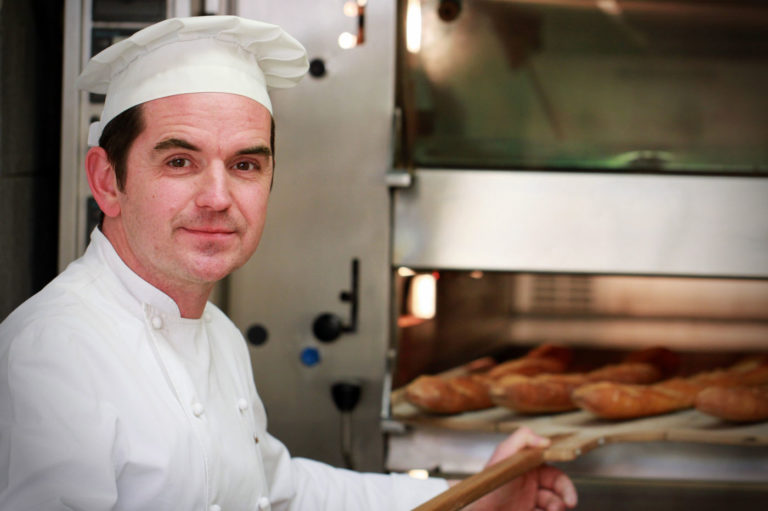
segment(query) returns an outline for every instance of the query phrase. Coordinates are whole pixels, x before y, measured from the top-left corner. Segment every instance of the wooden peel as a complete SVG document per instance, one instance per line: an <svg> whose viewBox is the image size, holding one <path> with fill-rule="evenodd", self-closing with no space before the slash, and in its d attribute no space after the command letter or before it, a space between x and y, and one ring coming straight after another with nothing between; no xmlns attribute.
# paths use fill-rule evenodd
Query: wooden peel
<svg viewBox="0 0 768 511"><path fill-rule="evenodd" d="M735 424L722 421L694 410L686 410L679 412L641 419L625 421L609 421L599 419L584 411L540 417L508 417L493 424L493 431L510 433L521 426L527 426L537 434L550 437L552 443L546 448L528 448L466 479L418 507L413 511L452 511L459 510L502 485L545 462L560 462L571 461L600 446L615 443L667 441L735 445L768 446L768 422L753 424ZM438 426L458 430L467 430L466 425L456 418L453 422L442 419ZM487 418L491 417L489 410L479 414L467 414L464 419L475 426L480 417Z"/></svg>
<svg viewBox="0 0 768 511"><path fill-rule="evenodd" d="M511 456L458 483L432 499L417 507L412 511L454 511L462 508L513 479L538 466L544 462L544 453L547 448L527 448Z"/></svg>

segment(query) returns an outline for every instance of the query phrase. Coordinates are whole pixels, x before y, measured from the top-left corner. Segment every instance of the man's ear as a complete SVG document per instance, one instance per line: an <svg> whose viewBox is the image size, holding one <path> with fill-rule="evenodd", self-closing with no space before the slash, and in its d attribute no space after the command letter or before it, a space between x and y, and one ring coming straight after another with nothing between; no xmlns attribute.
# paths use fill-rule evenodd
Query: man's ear
<svg viewBox="0 0 768 511"><path fill-rule="evenodd" d="M115 217L119 215L120 211L120 205L118 199L118 195L119 191L117 187L116 176L114 169L109 161L105 150L100 147L91 147L88 152L85 159L85 167L90 188L93 196L103 213L108 217Z"/></svg>

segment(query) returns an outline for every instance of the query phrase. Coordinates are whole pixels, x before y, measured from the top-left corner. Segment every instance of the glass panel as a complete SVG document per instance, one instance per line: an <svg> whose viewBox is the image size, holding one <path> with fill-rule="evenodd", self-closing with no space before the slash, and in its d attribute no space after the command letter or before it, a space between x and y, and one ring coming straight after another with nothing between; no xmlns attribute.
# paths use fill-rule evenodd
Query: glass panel
<svg viewBox="0 0 768 511"><path fill-rule="evenodd" d="M637 350L653 346L662 346L679 354L688 353L685 372L691 374L705 369L729 364L748 353L766 353L768 334L768 280L547 273L523 273L413 269L401 267L396 269L394 293L398 327L398 356L394 389L421 374L439 373L488 355L500 361L519 356L532 347L545 343L569 346L589 354L585 361L589 364L608 363L612 351ZM426 293L417 281L424 277L434 278L437 285ZM421 315L415 304L431 300L433 314Z"/></svg>
<svg viewBox="0 0 768 511"><path fill-rule="evenodd" d="M413 127L411 152L416 167L506 168L578 170L699 172L768 174L768 44L768 6L764 2L676 0L552 0L494 1L422 0L421 47L417 53L406 53L403 98L406 120ZM453 22L441 18L438 9L452 5L461 8Z"/></svg>

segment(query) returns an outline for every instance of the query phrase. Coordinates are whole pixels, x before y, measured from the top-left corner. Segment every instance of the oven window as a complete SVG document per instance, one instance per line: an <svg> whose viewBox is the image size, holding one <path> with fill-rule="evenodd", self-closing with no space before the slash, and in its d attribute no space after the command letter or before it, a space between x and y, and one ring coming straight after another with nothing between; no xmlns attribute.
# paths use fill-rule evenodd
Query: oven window
<svg viewBox="0 0 768 511"><path fill-rule="evenodd" d="M659 345L680 354L686 353L686 373L691 374L707 368L723 366L748 353L768 353L768 279L754 279L498 272L443 270L415 270L401 266L395 273L395 307L398 329L398 354L393 389L422 374L436 374L486 356L502 360L519 356L532 347L548 343L575 347L589 355L586 362L594 364L618 350L630 351Z"/></svg>
<svg viewBox="0 0 768 511"><path fill-rule="evenodd" d="M581 171L702 173L767 175L768 171L768 44L768 4L759 1L639 0L420 0L404 0L412 9L403 9L409 29L404 29L399 103L403 108L409 162L418 167L577 170Z"/></svg>

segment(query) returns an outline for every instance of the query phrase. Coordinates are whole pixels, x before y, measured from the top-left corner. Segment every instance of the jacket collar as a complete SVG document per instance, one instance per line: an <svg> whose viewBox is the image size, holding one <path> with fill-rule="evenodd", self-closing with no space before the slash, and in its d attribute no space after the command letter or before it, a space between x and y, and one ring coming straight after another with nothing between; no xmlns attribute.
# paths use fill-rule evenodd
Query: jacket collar
<svg viewBox="0 0 768 511"><path fill-rule="evenodd" d="M109 241L97 226L91 233L91 242L86 252L86 256L92 255L102 260L110 270L119 280L125 288L136 300L145 305L149 305L153 308L162 312L172 318L181 318L179 308L173 299L143 279L125 264Z"/></svg>

